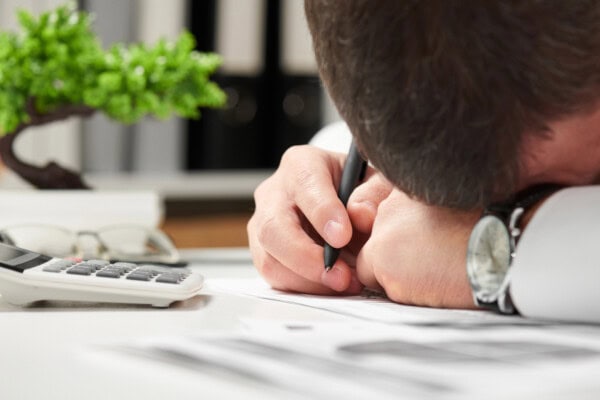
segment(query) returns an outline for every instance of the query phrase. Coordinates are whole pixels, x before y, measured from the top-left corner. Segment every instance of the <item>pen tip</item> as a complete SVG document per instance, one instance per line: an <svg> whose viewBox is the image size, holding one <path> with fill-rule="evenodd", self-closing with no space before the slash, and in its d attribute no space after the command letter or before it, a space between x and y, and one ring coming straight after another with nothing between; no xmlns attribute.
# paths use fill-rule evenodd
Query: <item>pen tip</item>
<svg viewBox="0 0 600 400"><path fill-rule="evenodd" d="M333 265L325 265L325 272L328 272L332 269Z"/></svg>

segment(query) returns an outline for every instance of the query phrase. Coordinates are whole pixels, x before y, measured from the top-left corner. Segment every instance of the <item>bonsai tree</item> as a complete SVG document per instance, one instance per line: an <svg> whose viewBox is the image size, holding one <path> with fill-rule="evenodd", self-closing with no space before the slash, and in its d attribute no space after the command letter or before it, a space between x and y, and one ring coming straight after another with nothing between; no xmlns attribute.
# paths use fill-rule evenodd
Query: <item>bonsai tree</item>
<svg viewBox="0 0 600 400"><path fill-rule="evenodd" d="M35 17L26 11L18 12L21 33L0 32L0 156L7 167L38 188L87 188L79 173L68 170L52 162L42 168L28 164L19 159L13 149L14 140L27 128L75 116L87 117L98 111L121 123L132 124L148 114L164 120L174 114L183 117L200 118L199 107L221 107L226 99L224 92L209 78L221 63L220 57L212 53L201 53L194 50L195 40L189 32L183 32L175 42L160 41L154 45L136 44L129 45L115 44L105 51L97 37L91 30L91 16L77 10L74 4L68 4Z"/></svg>

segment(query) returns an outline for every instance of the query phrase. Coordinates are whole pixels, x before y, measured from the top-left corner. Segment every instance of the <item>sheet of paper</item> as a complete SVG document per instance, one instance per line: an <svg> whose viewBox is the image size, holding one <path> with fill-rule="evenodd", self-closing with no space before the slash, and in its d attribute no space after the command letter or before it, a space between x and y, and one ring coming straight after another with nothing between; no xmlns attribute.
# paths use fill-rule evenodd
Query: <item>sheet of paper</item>
<svg viewBox="0 0 600 400"><path fill-rule="evenodd" d="M540 324L519 317L509 318L485 312L444 310L402 306L368 293L363 296L339 297L299 295L273 290L261 279L208 279L207 293L229 293L288 303L290 313L268 313L269 307L261 302L263 313L238 315L240 327L224 332L206 331L201 334L169 337L143 337L128 342L102 344L92 350L95 362L103 357L109 369L152 369L148 376L165 378L168 374L185 375L191 391L201 392L207 384L241 393L248 399L363 399L375 397L379 399L437 399L446 400L490 398L530 399L597 398L600 393L600 325ZM344 318L321 318L321 312L295 313L295 304L338 314Z"/></svg>
<svg viewBox="0 0 600 400"><path fill-rule="evenodd" d="M511 317L483 311L436 309L432 308L400 305L372 292L366 292L359 296L323 296L289 293L271 289L263 279L208 279L205 284L206 288L217 292L255 297L307 306L372 321L395 324L432 325L446 326L483 324L488 325L538 325L542 323L517 317Z"/></svg>
<svg viewBox="0 0 600 400"><path fill-rule="evenodd" d="M598 393L600 369L600 335L584 337L569 335L564 332L519 326L500 329L493 328L477 330L381 324L357 320L323 322L319 321L293 320L282 321L245 319L246 332L226 335L208 335L162 338L148 338L118 346L119 353L128 357L153 361L170 370L175 367L202 374L208 374L238 385L261 385L291 395L314 399L350 398L409 399L454 399L477 398L525 398L568 398L574 389L586 388L591 393Z"/></svg>

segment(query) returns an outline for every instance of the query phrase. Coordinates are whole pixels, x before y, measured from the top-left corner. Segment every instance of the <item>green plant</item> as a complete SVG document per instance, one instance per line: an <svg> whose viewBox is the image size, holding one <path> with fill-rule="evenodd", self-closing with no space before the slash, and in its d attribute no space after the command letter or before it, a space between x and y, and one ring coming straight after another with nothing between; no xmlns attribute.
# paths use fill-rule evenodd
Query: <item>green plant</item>
<svg viewBox="0 0 600 400"><path fill-rule="evenodd" d="M91 28L91 18L89 14L77 10L74 4L66 4L36 17L25 11L18 11L21 33L0 32L0 142L0 155L7 166L38 187L72 186L64 175L47 183L31 181L39 178L24 176L36 172L35 167L23 163L15 157L12 148L14 136L30 126L42 124L75 115L88 116L99 110L120 123L131 124L148 115L163 119L175 114L183 117L200 118L199 107L222 107L226 99L224 92L209 78L221 64L221 58L215 53L201 53L194 50L195 40L190 33L184 31L174 43L162 39L152 46L141 44L124 45L117 43L105 51ZM49 170L56 169L56 164L49 165L44 170L47 176Z"/></svg>

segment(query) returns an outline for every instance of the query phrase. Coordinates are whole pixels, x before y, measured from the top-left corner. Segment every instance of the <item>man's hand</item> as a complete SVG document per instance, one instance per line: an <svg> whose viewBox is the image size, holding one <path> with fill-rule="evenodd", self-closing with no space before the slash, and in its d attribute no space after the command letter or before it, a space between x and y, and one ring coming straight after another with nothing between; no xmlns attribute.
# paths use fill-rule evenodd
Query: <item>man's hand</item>
<svg viewBox="0 0 600 400"><path fill-rule="evenodd" d="M362 289L354 268L357 253L369 234L379 203L391 192L391 185L372 169L368 171L364 182L353 193L346 209L336 195L345 155L323 151L311 146L295 146L286 151L276 172L256 189L254 196L256 207L255 212L248 224L249 243L255 265L263 277L276 289L319 294L356 294ZM329 272L324 272L323 247L324 240L336 248L347 247Z"/></svg>
<svg viewBox="0 0 600 400"><path fill-rule="evenodd" d="M425 205L410 198L395 188L390 195L380 204L371 235L358 255L357 266L359 280L368 287L383 288L390 299L400 303L436 307L465 308L474 308L471 291L466 272L466 253L468 240L472 229L480 215L480 211L464 212Z"/></svg>

